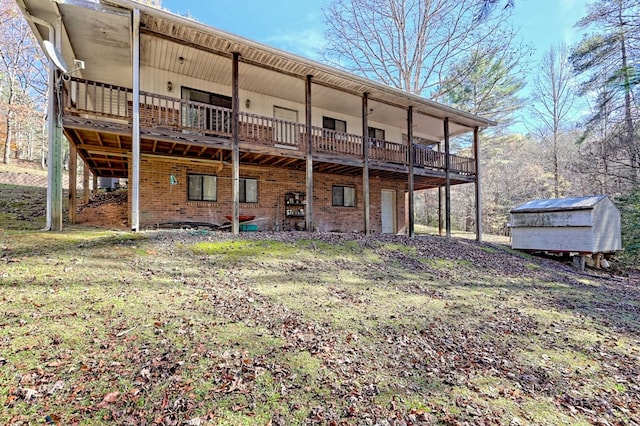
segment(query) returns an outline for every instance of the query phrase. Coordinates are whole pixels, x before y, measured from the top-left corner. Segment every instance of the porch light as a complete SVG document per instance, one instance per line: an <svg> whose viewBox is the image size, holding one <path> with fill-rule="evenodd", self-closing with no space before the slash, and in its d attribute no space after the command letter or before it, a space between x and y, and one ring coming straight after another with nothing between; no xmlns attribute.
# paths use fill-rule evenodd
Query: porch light
<svg viewBox="0 0 640 426"><path fill-rule="evenodd" d="M173 85L171 81L168 81L167 84L167 91L170 92L172 91L173 87Z"/></svg>
<svg viewBox="0 0 640 426"><path fill-rule="evenodd" d="M250 107L251 102L250 99L246 99L245 105L248 110Z"/></svg>

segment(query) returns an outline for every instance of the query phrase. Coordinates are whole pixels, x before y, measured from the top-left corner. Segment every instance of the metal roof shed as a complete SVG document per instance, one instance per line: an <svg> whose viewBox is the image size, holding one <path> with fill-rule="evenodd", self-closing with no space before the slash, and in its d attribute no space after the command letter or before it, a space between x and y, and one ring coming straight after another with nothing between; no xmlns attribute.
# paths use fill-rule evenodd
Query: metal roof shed
<svg viewBox="0 0 640 426"><path fill-rule="evenodd" d="M621 250L621 223L619 210L606 195L573 198L533 200L511 210L512 248L523 250L558 252L599 253L606 253Z"/></svg>

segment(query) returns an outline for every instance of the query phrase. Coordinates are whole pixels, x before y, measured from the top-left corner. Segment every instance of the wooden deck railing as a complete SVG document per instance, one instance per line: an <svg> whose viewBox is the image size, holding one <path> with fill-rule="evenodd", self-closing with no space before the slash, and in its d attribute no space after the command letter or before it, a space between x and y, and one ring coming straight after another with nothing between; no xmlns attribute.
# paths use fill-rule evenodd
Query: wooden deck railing
<svg viewBox="0 0 640 426"><path fill-rule="evenodd" d="M360 136L334 130L321 128L313 126L312 129L313 151L326 154L333 154L356 158L362 158L362 137Z"/></svg>
<svg viewBox="0 0 640 426"><path fill-rule="evenodd" d="M140 92L140 126L144 128L207 136L230 138L232 134L232 111L226 108L149 93ZM73 78L65 84L64 108L66 112L73 114L83 114L132 121L133 94L131 89L77 78ZM241 141L255 144L287 149L302 150L306 148L306 125L243 112L239 113L239 136ZM313 126L311 131L312 137L313 151L329 156L334 155L338 158L363 159L363 140L362 136ZM370 159L378 162L403 165L408 165L408 147L404 144L371 138L367 138ZM414 166L439 170L445 170L445 154L419 144L414 144ZM475 159L450 154L449 158L450 170L456 174L475 175Z"/></svg>

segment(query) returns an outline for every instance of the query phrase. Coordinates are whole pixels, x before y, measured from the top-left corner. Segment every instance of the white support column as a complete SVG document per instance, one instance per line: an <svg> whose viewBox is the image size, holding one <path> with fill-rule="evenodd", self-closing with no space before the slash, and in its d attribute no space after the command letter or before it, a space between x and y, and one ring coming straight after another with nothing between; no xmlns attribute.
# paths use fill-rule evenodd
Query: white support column
<svg viewBox="0 0 640 426"><path fill-rule="evenodd" d="M132 36L132 51L133 92L132 133L132 174L130 177L132 204L131 202L131 229L135 232L139 231L140 216L139 211L140 183L140 9L133 9Z"/></svg>

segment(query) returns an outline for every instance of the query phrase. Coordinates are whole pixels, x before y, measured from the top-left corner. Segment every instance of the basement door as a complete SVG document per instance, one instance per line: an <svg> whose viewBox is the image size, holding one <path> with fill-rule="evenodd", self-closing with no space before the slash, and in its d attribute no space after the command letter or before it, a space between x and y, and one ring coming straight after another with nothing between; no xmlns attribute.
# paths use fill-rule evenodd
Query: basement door
<svg viewBox="0 0 640 426"><path fill-rule="evenodd" d="M396 190L387 190L383 189L381 193L381 222L382 220L381 232L384 234L394 234L397 232L396 227Z"/></svg>

